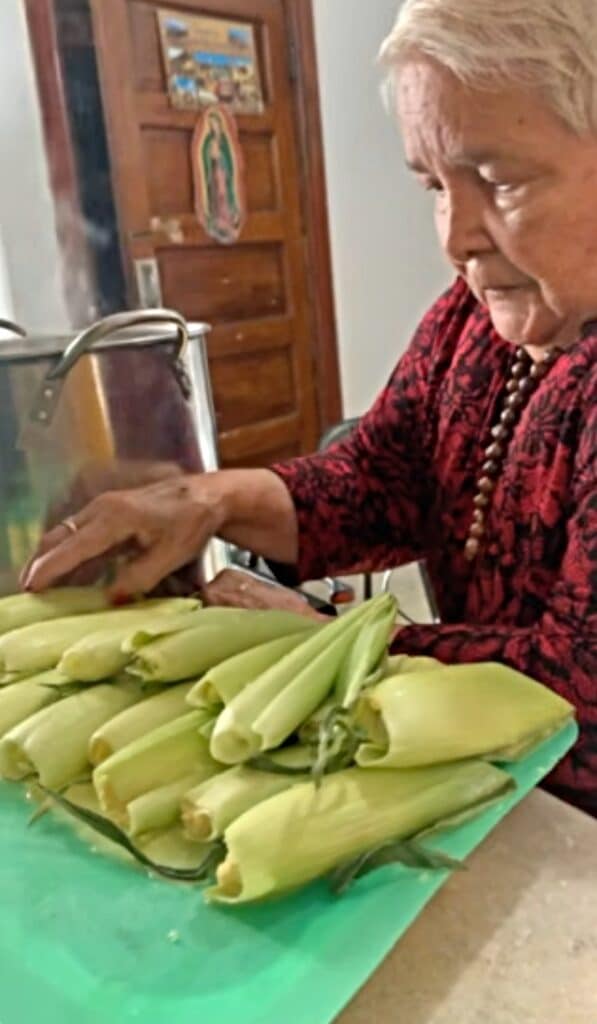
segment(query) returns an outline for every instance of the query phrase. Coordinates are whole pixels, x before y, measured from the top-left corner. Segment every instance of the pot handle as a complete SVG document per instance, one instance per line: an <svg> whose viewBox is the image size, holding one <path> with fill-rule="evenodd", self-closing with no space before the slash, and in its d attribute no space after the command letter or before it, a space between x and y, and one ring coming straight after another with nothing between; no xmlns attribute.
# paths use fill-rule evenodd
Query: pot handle
<svg viewBox="0 0 597 1024"><path fill-rule="evenodd" d="M177 367L189 339L187 323L180 313L165 309L152 309L119 313L108 316L85 329L69 344L61 358L49 371L45 377L31 415L32 421L45 425L51 422L64 380L81 357L106 338L125 329L149 324L164 325L174 325L177 329L177 349L172 363Z"/></svg>
<svg viewBox="0 0 597 1024"><path fill-rule="evenodd" d="M50 370L46 377L48 381L64 379L79 359L95 345L109 336L127 328L152 324L169 324L177 327L178 337L178 349L176 353L176 359L180 358L188 341L188 328L185 319L175 311L163 309L153 309L119 313L108 316L82 331L69 345L57 365Z"/></svg>
<svg viewBox="0 0 597 1024"><path fill-rule="evenodd" d="M2 318L0 318L0 330L5 330L10 332L13 334L22 338L27 338L27 332L24 328L10 320Z"/></svg>

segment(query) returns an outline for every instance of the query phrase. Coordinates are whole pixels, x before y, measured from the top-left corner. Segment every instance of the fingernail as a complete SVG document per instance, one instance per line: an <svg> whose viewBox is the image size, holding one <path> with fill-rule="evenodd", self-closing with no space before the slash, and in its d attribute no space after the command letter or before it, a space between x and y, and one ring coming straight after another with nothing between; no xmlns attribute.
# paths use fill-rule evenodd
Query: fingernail
<svg viewBox="0 0 597 1024"><path fill-rule="evenodd" d="M133 603L133 597L124 591L117 590L119 591L112 592L110 596L110 602L115 607L121 607Z"/></svg>

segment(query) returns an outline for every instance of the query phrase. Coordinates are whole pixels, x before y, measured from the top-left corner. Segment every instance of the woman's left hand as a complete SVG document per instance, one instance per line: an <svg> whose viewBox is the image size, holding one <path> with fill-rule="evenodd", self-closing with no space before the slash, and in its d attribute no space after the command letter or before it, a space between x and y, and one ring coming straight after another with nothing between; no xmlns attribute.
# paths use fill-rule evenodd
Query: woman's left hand
<svg viewBox="0 0 597 1024"><path fill-rule="evenodd" d="M202 595L206 605L235 607L251 609L271 609L287 611L320 621L329 621L329 617L316 612L304 598L296 592L264 580L260 580L240 570L226 568L211 583L204 587Z"/></svg>

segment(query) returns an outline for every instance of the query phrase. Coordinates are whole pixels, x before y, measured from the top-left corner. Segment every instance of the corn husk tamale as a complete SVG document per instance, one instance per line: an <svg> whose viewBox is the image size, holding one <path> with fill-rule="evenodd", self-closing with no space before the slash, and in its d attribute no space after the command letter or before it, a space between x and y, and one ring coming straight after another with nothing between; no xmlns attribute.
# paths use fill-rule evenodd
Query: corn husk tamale
<svg viewBox="0 0 597 1024"><path fill-rule="evenodd" d="M574 708L555 693L524 675L500 664L473 664L444 667L441 671L433 670L393 676L362 695L355 721L370 737L359 749L356 762L362 767L389 767L406 768L479 756L507 760L521 756L564 725L574 714Z"/></svg>
<svg viewBox="0 0 597 1024"><path fill-rule="evenodd" d="M9 731L0 741L0 775L7 779L17 780L36 774L43 785L52 790L60 790L90 772L90 766L87 754L90 737L98 727L125 708L135 703L140 697L139 687L131 682L90 687L44 708Z"/></svg>
<svg viewBox="0 0 597 1024"><path fill-rule="evenodd" d="M121 626L114 626L86 636L67 649L59 662L58 669L68 677L81 682L98 682L116 675L126 668L132 657L127 644L132 637L138 637L140 631L133 625L125 623ZM153 638L166 635L173 635L196 626L202 613L197 611L198 601L190 600L187 609L176 612L165 606L154 615L148 610L147 621L143 623L143 635Z"/></svg>
<svg viewBox="0 0 597 1024"><path fill-rule="evenodd" d="M188 713L190 709L186 700L192 684L180 684L169 688L160 693L147 697L134 706L126 709L96 730L89 742L89 760L95 767L113 754L158 728Z"/></svg>
<svg viewBox="0 0 597 1024"><path fill-rule="evenodd" d="M390 656L385 667L385 677L389 677L394 675L409 674L416 672L431 670L437 670L445 668L445 664L438 660L430 657L422 656L413 656L402 654Z"/></svg>
<svg viewBox="0 0 597 1024"><path fill-rule="evenodd" d="M222 768L210 756L208 743L199 730L206 720L206 713L197 710L180 717L154 730L115 753L94 769L93 780L103 810L108 816L121 823L126 820L126 807L136 798L150 791L175 782L188 775L204 773L205 780Z"/></svg>
<svg viewBox="0 0 597 1024"><path fill-rule="evenodd" d="M0 635L34 624L70 616L101 612L110 608L107 592L97 587L70 587L68 588L56 588L41 594L22 593L0 598Z"/></svg>
<svg viewBox="0 0 597 1024"><path fill-rule="evenodd" d="M218 718L212 735L210 748L213 756L224 764L238 764L258 754L279 747L328 696L350 648L357 636L362 622L370 613L370 605L363 605L321 629L246 687L227 706Z"/></svg>
<svg viewBox="0 0 597 1024"><path fill-rule="evenodd" d="M388 655L388 649L395 626L398 609L398 604L393 595L387 594L370 605L369 615L363 622L361 629L342 666L335 687L335 696L337 703L344 707L351 707L358 697L361 691L376 674L384 668Z"/></svg>
<svg viewBox="0 0 597 1024"><path fill-rule="evenodd" d="M308 777L308 769L303 776L291 776L256 770L246 765L238 765L223 772L187 792L182 801L182 820L186 835L196 841L210 841L221 837L229 825L253 806L285 790ZM296 769L309 765L309 751L299 746L281 750L272 755L272 760L285 767Z"/></svg>
<svg viewBox="0 0 597 1024"><path fill-rule="evenodd" d="M130 666L129 671L146 682L169 683L197 677L219 663L242 651L251 649L269 640L312 630L312 621L296 614L279 611L257 611L229 608L207 608L202 613L202 625L172 637L167 637L142 646Z"/></svg>
<svg viewBox="0 0 597 1024"><path fill-rule="evenodd" d="M486 762L470 761L409 771L389 770L365 771L355 768L325 778L318 790L311 781L299 784L255 806L231 824L225 832L227 858L217 871L217 885L207 893L209 899L229 903L243 903L285 892L323 875L339 865L387 841L412 838L421 832L467 810L483 807L511 789L514 784L510 776Z"/></svg>
<svg viewBox="0 0 597 1024"><path fill-rule="evenodd" d="M0 738L12 729L46 706L55 702L60 696L60 690L38 681L34 678L30 679L4 687L0 692ZM44 676L40 675L39 679L43 680Z"/></svg>
<svg viewBox="0 0 597 1024"><path fill-rule="evenodd" d="M213 667L195 685L188 696L188 703L193 706L203 706L210 704L220 707L229 703L251 682L301 644L320 627L315 626L312 631L306 631L270 641L231 657Z"/></svg>
<svg viewBox="0 0 597 1024"><path fill-rule="evenodd" d="M205 860L206 854L210 852L210 847L190 840L185 836L181 826L176 825L160 831L136 838L135 845L140 850L156 864L175 870L184 871L198 868Z"/></svg>
<svg viewBox="0 0 597 1024"><path fill-rule="evenodd" d="M56 667L67 649L89 634L111 628L118 629L123 626L140 627L147 619L161 613L170 614L187 606L187 599L166 599L142 602L128 608L70 617L30 625L6 634L0 638L0 666L4 672L24 672L32 674Z"/></svg>
<svg viewBox="0 0 597 1024"><path fill-rule="evenodd" d="M152 832L172 827L181 822L181 807L184 796L205 781L204 771L184 776L174 782L150 791L138 797L127 805L123 818L123 826L129 835L134 838Z"/></svg>

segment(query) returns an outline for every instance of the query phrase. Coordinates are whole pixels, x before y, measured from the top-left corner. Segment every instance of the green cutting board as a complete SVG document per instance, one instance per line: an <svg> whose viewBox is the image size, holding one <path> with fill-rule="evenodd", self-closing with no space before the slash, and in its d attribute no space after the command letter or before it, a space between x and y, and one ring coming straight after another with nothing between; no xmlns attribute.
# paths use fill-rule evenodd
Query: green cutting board
<svg viewBox="0 0 597 1024"><path fill-rule="evenodd" d="M0 1024L244 1024L329 1024L358 990L445 881L446 873L426 873L390 866L365 879L340 901L332 897L321 882L277 903L238 910L204 906L200 891L152 879L124 863L94 854L68 827L48 815L32 829L26 829L30 809L24 802L21 788L0 784ZM577 728L572 724L511 771L518 783L517 793L434 844L454 857L464 857L474 850L503 817L550 771L577 739Z"/></svg>

